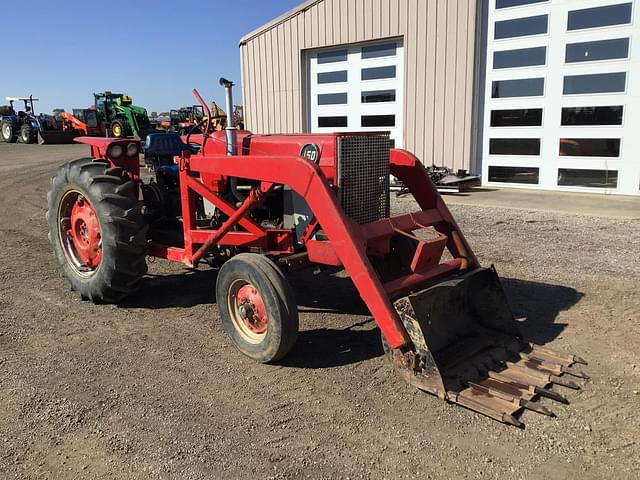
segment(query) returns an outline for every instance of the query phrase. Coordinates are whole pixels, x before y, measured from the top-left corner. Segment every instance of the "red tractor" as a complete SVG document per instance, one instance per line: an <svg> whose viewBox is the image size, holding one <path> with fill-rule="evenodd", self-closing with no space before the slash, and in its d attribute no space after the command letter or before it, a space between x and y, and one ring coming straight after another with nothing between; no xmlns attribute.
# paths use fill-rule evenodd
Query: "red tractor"
<svg viewBox="0 0 640 480"><path fill-rule="evenodd" d="M62 165L54 177L48 199L49 236L61 271L82 298L100 302L115 302L132 293L147 270L146 256L158 257L196 267L204 263L217 268L216 299L223 326L239 350L258 362L277 362L295 346L298 330L298 315L295 297L284 273L292 269L320 265L345 269L381 330L384 348L401 378L423 390L506 423L523 426L515 415L524 408L548 415L553 413L531 400L542 395L565 403L565 398L549 388L553 384L580 388L562 375L585 376L569 367L583 359L524 342L493 267L483 269L419 160L408 151L392 148L388 133L356 133L259 135L235 130L231 118L225 131L212 131L211 114L196 90L193 91L207 113L204 134L183 138L172 132L148 135L144 149L145 168L141 173L139 157L142 148L138 140L83 137L75 140L91 145L91 156ZM390 174L403 181L421 207L414 213L390 217ZM227 94L227 112L233 112L231 82L221 79Z"/></svg>

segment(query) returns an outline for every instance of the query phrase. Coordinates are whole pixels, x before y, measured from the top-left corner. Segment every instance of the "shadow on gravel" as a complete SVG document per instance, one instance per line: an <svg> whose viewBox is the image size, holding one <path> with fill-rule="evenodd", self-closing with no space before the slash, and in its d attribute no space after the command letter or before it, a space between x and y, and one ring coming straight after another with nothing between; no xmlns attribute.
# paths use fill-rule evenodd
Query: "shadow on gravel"
<svg viewBox="0 0 640 480"><path fill-rule="evenodd" d="M352 364L383 355L379 331L349 278L336 276L333 271L325 271L315 274L307 270L289 274L288 278L295 293L300 313L320 314L327 313L361 315L367 317L363 321L340 328L325 328L301 331L295 349L281 363L282 365L303 368L325 368ZM527 318L519 323L525 340L540 344L548 343L557 337L565 328L565 324L554 323L559 313L568 310L580 301L584 294L570 287L533 282L509 278L501 278L512 311L516 318ZM139 291L121 303L120 307L157 309L170 308L188 308L199 304L215 304L215 283L217 270L188 270L179 274L146 276L142 281Z"/></svg>
<svg viewBox="0 0 640 480"><path fill-rule="evenodd" d="M361 329L357 328L374 324L372 318L342 329L317 329L300 332L296 347L281 363L282 365L303 368L325 368L345 365L370 359L383 354L379 328ZM548 343L557 337L567 325L554 322L560 312L568 310L580 301L584 294L570 287L533 282L509 278L501 278L509 303L516 318L527 318L519 323L524 339L539 344ZM300 312L337 312L368 315L367 310L349 279L322 274L307 278L301 277L292 280L296 293Z"/></svg>
<svg viewBox="0 0 640 480"><path fill-rule="evenodd" d="M521 280L510 278L500 278L513 313L516 318L527 318L519 324L525 340L540 344L544 344L553 340L564 330L566 324L553 323L560 312L568 310L579 302L585 295L570 287Z"/></svg>
<svg viewBox="0 0 640 480"><path fill-rule="evenodd" d="M287 277L294 290L300 313L339 313L361 315L369 315L369 311L357 292L349 277L339 277L335 275L335 271L328 270L315 274L308 270L289 273Z"/></svg>
<svg viewBox="0 0 640 480"><path fill-rule="evenodd" d="M136 293L124 299L118 306L128 308L144 308L153 309L176 308L185 308L203 304L215 304L215 285L217 270L208 269L206 270L189 270L178 274L160 275L146 275L141 281L139 288Z"/></svg>
<svg viewBox="0 0 640 480"><path fill-rule="evenodd" d="M343 329L319 329L300 331L296 345L290 354L279 362L280 365L301 368L317 369L341 366L357 363L380 356L384 353L381 344L380 330L376 327L372 318ZM364 326L369 328L365 330L353 329Z"/></svg>

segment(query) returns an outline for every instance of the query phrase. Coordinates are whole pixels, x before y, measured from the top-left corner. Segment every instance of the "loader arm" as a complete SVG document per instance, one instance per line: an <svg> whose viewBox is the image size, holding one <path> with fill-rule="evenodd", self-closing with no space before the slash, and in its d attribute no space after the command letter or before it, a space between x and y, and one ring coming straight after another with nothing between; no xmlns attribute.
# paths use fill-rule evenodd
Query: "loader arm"
<svg viewBox="0 0 640 480"><path fill-rule="evenodd" d="M343 213L330 186L319 167L300 157L292 156L267 156L253 155L249 157L217 155L193 156L186 161L190 170L202 173L216 173L231 177L236 177L287 185L304 198L328 237L332 247L366 304L389 344L394 348L400 348L412 344L410 339L384 288L366 255L366 243L359 234L358 229Z"/></svg>
<svg viewBox="0 0 640 480"><path fill-rule="evenodd" d="M392 148L390 156L390 172L406 185L420 207L425 211L435 209L445 222L435 226L436 230L448 236L449 240L447 246L454 256L465 259L468 263L467 268L478 268L479 263L471 248L429 176L428 172L418 158L406 150Z"/></svg>
<svg viewBox="0 0 640 480"><path fill-rule="evenodd" d="M134 137L142 138L140 134L140 129L136 117L134 110L130 107L121 107L130 126Z"/></svg>

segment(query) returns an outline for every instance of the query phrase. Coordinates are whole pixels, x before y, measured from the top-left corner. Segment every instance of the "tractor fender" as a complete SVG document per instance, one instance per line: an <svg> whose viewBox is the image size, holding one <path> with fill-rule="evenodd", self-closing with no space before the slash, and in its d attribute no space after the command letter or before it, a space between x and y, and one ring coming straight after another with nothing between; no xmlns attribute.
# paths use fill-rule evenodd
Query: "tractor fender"
<svg viewBox="0 0 640 480"><path fill-rule="evenodd" d="M89 145L91 148L91 156L95 158L107 158L107 151L110 145L114 143L121 143L128 144L132 142L139 142L138 140L125 138L124 139L104 137L96 137L82 136L74 139L75 142Z"/></svg>

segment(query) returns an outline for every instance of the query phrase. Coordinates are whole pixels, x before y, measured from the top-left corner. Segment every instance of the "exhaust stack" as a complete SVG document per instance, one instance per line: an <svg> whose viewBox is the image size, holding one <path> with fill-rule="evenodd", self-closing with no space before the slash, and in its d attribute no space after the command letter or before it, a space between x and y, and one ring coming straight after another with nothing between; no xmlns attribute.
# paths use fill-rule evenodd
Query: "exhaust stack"
<svg viewBox="0 0 640 480"><path fill-rule="evenodd" d="M227 124L225 129L227 149L227 155L237 155L237 133L233 119L233 97L232 90L234 83L224 78L220 78L219 82L225 89L225 94L227 118Z"/></svg>

